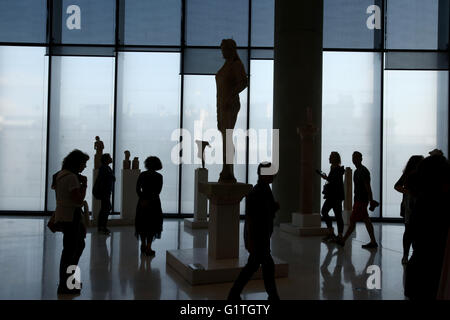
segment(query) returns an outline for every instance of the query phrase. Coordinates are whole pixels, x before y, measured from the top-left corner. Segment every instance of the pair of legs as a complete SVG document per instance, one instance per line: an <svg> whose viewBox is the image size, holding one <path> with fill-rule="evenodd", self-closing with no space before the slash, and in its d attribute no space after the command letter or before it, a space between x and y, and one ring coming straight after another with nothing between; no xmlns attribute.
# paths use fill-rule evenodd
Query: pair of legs
<svg viewBox="0 0 450 320"><path fill-rule="evenodd" d="M348 238L353 232L356 226L356 222L360 221L364 222L370 238L371 242L363 247L377 247L377 242L374 235L374 229L369 217L367 209L368 203L369 202L355 201L350 219L350 224L340 244L345 244L345 242Z"/></svg>
<svg viewBox="0 0 450 320"><path fill-rule="evenodd" d="M73 222L67 222L63 223L63 248L61 256L59 274L59 281L58 292L62 292L61 293L73 291L73 289L67 286L67 281L69 276L73 275L73 271L68 273L69 266L77 266L80 258L85 247L84 234L84 227L81 222L81 216L75 213Z"/></svg>
<svg viewBox="0 0 450 320"><path fill-rule="evenodd" d="M264 284L265 288L270 300L279 300L278 294L275 281L275 265L270 252L260 253L250 253L247 264L242 270L238 277L234 283L230 291L228 298L230 300L240 300L240 295L243 289L248 282L261 265L262 269Z"/></svg>
<svg viewBox="0 0 450 320"><path fill-rule="evenodd" d="M405 223L405 228L403 236L403 254L402 263L405 264L408 262L410 248L412 243L410 227L408 223Z"/></svg>
<svg viewBox="0 0 450 320"><path fill-rule="evenodd" d="M344 225L342 215L342 201L338 200L326 199L324 203L321 212L322 210L322 215L324 219L331 236L334 236L334 230L332 224L331 218L329 216L329 212L332 208L333 209L336 219L338 231L338 235L341 239L342 238Z"/></svg>
<svg viewBox="0 0 450 320"><path fill-rule="evenodd" d="M149 237L151 236L141 234L140 236L141 242L141 253L143 253L148 256L156 254L155 253L155 251L151 249L151 245L153 240L153 237Z"/></svg>
<svg viewBox="0 0 450 320"><path fill-rule="evenodd" d="M108 234L110 233L108 229L106 227L108 219L108 217L111 211L112 207L109 195L108 197L102 198L101 201L101 205L98 218L98 231L105 232L103 233Z"/></svg>

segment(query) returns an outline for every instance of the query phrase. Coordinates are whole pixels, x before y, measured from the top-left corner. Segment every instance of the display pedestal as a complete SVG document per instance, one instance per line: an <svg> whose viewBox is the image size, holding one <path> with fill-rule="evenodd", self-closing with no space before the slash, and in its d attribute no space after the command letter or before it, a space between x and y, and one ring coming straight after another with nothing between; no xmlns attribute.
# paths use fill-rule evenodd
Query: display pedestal
<svg viewBox="0 0 450 320"><path fill-rule="evenodd" d="M111 225L133 225L136 213L136 208L138 201L138 196L136 192L136 186L138 178L142 170L137 169L131 170L128 169L124 170L122 169L121 173L122 177L121 194L121 204L120 219L110 219Z"/></svg>
<svg viewBox="0 0 450 320"><path fill-rule="evenodd" d="M207 211L207 198L205 194L199 192L199 184L208 182L208 170L205 168L198 168L195 170L194 189L194 217L184 219L184 225L188 227L193 229L197 229L208 228Z"/></svg>
<svg viewBox="0 0 450 320"><path fill-rule="evenodd" d="M241 183L201 183L199 186L199 192L205 194L209 200L209 208L210 216L208 230L208 248L199 248L179 250L171 250L166 252L166 263L173 268L192 285L200 284L226 282L235 280L247 261L248 255L244 247L239 247L239 230L240 202L245 195L252 189L252 185ZM277 277L287 276L288 272L288 264L274 257L275 265L275 272ZM260 273L253 278L261 277Z"/></svg>

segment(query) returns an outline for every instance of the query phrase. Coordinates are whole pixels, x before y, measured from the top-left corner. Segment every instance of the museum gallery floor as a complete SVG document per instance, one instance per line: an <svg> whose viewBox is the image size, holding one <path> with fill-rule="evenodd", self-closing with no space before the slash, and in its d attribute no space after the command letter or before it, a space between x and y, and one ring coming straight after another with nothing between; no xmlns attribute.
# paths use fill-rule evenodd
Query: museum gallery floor
<svg viewBox="0 0 450 320"><path fill-rule="evenodd" d="M300 237L275 229L272 239L272 254L289 263L289 275L276 280L281 299L331 299L354 300L365 299L378 300L405 299L403 294L402 237L404 227L400 224L374 223L375 233L381 247L374 251L362 249L361 245L369 240L365 227L359 223L355 236L342 249L335 245L321 242L321 237ZM80 261L81 277L83 288L81 295L74 299L160 299L164 300L203 299L225 299L232 282L192 286L166 263L166 251L193 248L207 247L208 231L204 229L195 230L185 227L183 219L165 219L162 238L154 242L155 258L141 257L133 226L119 226L110 228L112 232L110 237L98 234L94 228L89 230L86 240L86 247ZM46 227L46 218L33 218L1 217L0 222L0 299L57 299L57 289L59 260L62 247L61 233L53 234ZM268 298L262 280L251 280L244 290L241 298L248 300ZM367 283L371 274L367 268L374 265L380 267L381 273L380 289L369 289ZM243 224L241 220L240 227L240 245L243 246L242 236Z"/></svg>

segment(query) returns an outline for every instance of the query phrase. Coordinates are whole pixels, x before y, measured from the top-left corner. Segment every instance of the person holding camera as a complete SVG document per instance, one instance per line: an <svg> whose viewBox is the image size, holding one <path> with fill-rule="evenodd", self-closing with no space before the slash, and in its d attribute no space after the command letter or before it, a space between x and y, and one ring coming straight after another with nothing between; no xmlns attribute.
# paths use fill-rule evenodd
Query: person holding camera
<svg viewBox="0 0 450 320"><path fill-rule="evenodd" d="M321 212L330 233L322 240L326 242L337 240L341 240L343 235L343 229L344 225L342 215L342 202L344 199L344 190L343 177L345 170L343 166L341 166L341 158L338 152L332 151L329 157L329 162L331 165L329 174L320 173L321 177L327 181L327 182L324 186L323 192L325 201L322 207ZM329 212L333 208L337 224L338 232L338 237L335 236Z"/></svg>
<svg viewBox="0 0 450 320"><path fill-rule="evenodd" d="M364 222L371 240L369 244L362 245L362 248L369 249L378 247L378 245L374 235L374 229L369 216L367 208L370 203L369 210L373 211L380 204L374 200L370 184L370 172L362 163L363 158L361 152L355 151L352 156L352 161L356 168L353 178L354 184L354 203L352 212L350 218L350 224L342 240L337 241L338 245L344 246L347 239L353 232L357 222Z"/></svg>

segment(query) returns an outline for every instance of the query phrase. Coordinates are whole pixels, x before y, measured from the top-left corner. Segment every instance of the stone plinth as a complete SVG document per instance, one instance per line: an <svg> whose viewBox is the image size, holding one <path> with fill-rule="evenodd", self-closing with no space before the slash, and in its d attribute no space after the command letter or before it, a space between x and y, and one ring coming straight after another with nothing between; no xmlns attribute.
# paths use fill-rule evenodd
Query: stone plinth
<svg viewBox="0 0 450 320"><path fill-rule="evenodd" d="M208 228L209 232L209 239L208 254L215 259L227 259L239 257L239 231L240 201L252 190L252 185L241 183L213 183L201 183L199 186L199 192L205 194L209 200L209 211L210 215Z"/></svg>
<svg viewBox="0 0 450 320"><path fill-rule="evenodd" d="M121 209L120 218L122 221L122 223L127 222L130 224L134 223L136 212L136 208L138 201L138 196L136 192L136 186L138 178L140 174L141 170L137 169L138 170L122 170L121 201Z"/></svg>
<svg viewBox="0 0 450 320"><path fill-rule="evenodd" d="M194 217L184 219L184 225L193 229L208 228L207 211L207 198L205 194L199 192L199 184L208 182L208 170L205 168L198 168L195 170L194 187Z"/></svg>
<svg viewBox="0 0 450 320"><path fill-rule="evenodd" d="M248 258L248 254L244 247L240 247L239 256L233 259L214 259L209 256L207 248L197 248L177 250L170 250L166 251L166 263L187 281L190 285L196 285L217 283L230 282L235 281L242 269L246 265ZM289 267L287 263L273 256L275 267L275 278L288 277ZM252 277L253 280L262 278L261 267Z"/></svg>

